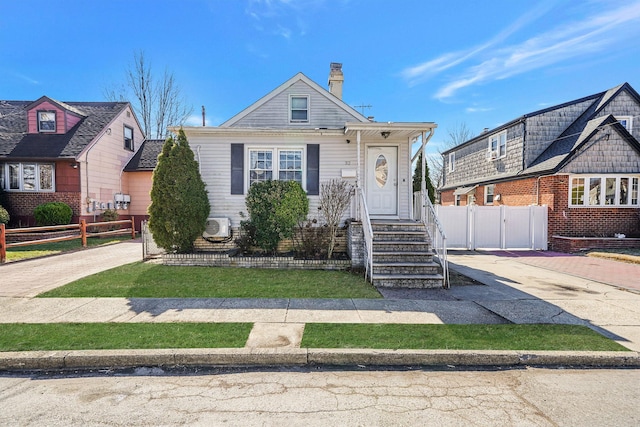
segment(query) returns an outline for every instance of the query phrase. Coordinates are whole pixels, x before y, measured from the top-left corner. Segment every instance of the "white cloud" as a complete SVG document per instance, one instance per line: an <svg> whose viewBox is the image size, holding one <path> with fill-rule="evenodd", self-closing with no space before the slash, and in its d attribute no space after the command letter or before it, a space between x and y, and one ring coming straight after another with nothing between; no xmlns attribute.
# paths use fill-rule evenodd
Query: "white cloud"
<svg viewBox="0 0 640 427"><path fill-rule="evenodd" d="M447 69L457 70L452 79L437 90L435 98L442 99L452 97L460 90L466 87L513 76L544 67L569 61L575 58L599 54L603 54L616 45L635 40L640 33L640 2L636 2L616 8L600 8L598 12L573 22L566 22L544 33L537 34L518 44L503 46L503 42L512 34L525 25L540 17L550 9L548 4L534 10L520 19L483 45L466 51L446 53L434 59L404 70L401 74L411 85L421 82ZM464 68L458 67L464 63L471 63Z"/></svg>
<svg viewBox="0 0 640 427"><path fill-rule="evenodd" d="M471 107L467 107L465 110L466 112L471 113L478 113L491 111L494 109L492 108Z"/></svg>

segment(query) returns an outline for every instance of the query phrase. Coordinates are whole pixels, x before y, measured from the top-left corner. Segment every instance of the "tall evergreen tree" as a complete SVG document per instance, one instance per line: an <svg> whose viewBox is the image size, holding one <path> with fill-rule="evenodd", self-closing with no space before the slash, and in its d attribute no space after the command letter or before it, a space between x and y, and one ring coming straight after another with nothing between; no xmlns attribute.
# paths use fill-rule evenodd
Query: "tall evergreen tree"
<svg viewBox="0 0 640 427"><path fill-rule="evenodd" d="M155 241L159 246L172 253L187 253L192 252L196 238L202 234L205 228L210 209L207 193L198 168L198 164L190 147L184 132L181 128L175 141L172 136L167 139L159 156L157 166L154 172L151 193L151 204L149 208L149 227Z"/></svg>
<svg viewBox="0 0 640 427"><path fill-rule="evenodd" d="M413 178L413 191L416 192L421 191L421 182L422 160L422 151L418 157L414 171ZM426 162L425 167L426 169L422 175L425 176L427 193L430 200L433 203L435 199L435 189L431 181L429 173L429 166Z"/></svg>

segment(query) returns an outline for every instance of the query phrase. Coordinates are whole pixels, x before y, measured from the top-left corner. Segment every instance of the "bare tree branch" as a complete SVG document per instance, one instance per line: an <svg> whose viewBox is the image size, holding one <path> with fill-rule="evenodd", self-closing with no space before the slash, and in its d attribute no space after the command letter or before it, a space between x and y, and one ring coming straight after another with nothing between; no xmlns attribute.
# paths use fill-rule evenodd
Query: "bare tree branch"
<svg viewBox="0 0 640 427"><path fill-rule="evenodd" d="M443 186L443 174L444 160L443 153L448 150L467 141L473 137L473 134L465 122L456 123L453 128L447 128L447 138L438 150L438 155L428 157L429 165L429 170L432 182L438 187Z"/></svg>
<svg viewBox="0 0 640 427"><path fill-rule="evenodd" d="M153 138L164 139L168 134L168 126L181 126L191 113L193 109L182 95L181 89L176 82L174 74L166 69L158 80L153 72L152 65L147 61L143 51L136 51L134 55L133 62L125 72L126 84L113 88L108 88L103 91L105 98L112 101L131 101L132 106L142 125L143 131L147 138Z"/></svg>

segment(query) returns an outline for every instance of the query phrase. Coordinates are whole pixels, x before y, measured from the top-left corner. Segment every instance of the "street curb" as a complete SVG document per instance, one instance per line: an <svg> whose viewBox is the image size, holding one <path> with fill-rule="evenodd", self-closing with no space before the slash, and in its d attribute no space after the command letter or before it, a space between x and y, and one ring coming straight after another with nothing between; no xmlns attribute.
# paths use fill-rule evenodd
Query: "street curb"
<svg viewBox="0 0 640 427"><path fill-rule="evenodd" d="M519 366L571 366L594 367L640 367L640 352L605 352L540 351L528 352L521 351L411 350L270 348L224 348L218 349L103 350L0 352L0 371L17 371L65 369L110 369L158 366L163 367L266 367L289 366L405 366L409 365L469 367L478 366L514 367Z"/></svg>

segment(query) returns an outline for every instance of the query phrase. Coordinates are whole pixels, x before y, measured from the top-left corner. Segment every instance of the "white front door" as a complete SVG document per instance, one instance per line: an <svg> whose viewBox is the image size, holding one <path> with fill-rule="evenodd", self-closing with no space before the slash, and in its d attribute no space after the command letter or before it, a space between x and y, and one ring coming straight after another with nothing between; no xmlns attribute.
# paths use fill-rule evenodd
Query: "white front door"
<svg viewBox="0 0 640 427"><path fill-rule="evenodd" d="M366 182L367 188L367 203L370 215L397 215L398 194L397 169L397 147L393 146L387 146L383 147L367 147L367 154Z"/></svg>

